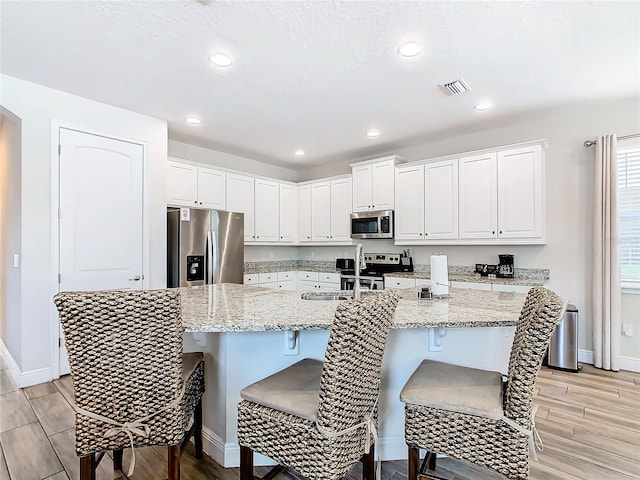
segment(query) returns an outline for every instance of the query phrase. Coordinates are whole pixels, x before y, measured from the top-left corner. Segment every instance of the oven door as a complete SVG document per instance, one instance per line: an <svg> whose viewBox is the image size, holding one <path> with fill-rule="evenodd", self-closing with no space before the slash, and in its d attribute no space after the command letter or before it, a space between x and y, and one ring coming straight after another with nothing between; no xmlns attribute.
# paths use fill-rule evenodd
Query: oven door
<svg viewBox="0 0 640 480"><path fill-rule="evenodd" d="M361 288L365 289L374 290L384 290L384 279L380 277L360 277L360 284ZM353 290L354 288L356 279L355 276L349 275L341 276L341 290Z"/></svg>

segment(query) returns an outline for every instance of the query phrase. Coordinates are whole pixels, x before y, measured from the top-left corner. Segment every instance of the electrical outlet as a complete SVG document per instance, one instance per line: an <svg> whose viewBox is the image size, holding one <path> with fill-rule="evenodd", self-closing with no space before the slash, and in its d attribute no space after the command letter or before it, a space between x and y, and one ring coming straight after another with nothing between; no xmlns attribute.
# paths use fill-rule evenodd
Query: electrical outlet
<svg viewBox="0 0 640 480"><path fill-rule="evenodd" d="M623 336L633 337L633 325L631 324L623 324L622 327L622 332Z"/></svg>

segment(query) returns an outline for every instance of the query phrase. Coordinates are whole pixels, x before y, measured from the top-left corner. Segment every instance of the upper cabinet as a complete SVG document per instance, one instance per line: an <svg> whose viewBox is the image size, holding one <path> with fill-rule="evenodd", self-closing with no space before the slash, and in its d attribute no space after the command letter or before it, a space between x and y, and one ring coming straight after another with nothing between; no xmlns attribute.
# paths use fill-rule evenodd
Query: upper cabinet
<svg viewBox="0 0 640 480"><path fill-rule="evenodd" d="M544 165L544 156L542 146L538 144L469 156L461 156L459 160L460 189L459 230L459 238L488 239L521 239L542 240L544 236L544 198L545 192L543 183Z"/></svg>
<svg viewBox="0 0 640 480"><path fill-rule="evenodd" d="M331 242L351 242L350 233L350 221L352 190L351 177L335 179L305 184L298 187L298 238L300 242L320 242L324 243Z"/></svg>
<svg viewBox="0 0 640 480"><path fill-rule="evenodd" d="M234 212L239 212L244 213L244 236L245 242L250 242L255 241L254 218L254 178L240 175L228 173L227 178L227 210Z"/></svg>
<svg viewBox="0 0 640 480"><path fill-rule="evenodd" d="M298 203L298 192L295 185L285 184L279 184L279 230L281 242L295 242L297 237Z"/></svg>
<svg viewBox="0 0 640 480"><path fill-rule="evenodd" d="M171 205L225 210L226 193L226 173L221 171L205 167L201 167L169 160L167 178L167 204Z"/></svg>
<svg viewBox="0 0 640 480"><path fill-rule="evenodd" d="M398 156L390 156L374 160L349 164L352 168L353 192L353 211L358 212L378 210L390 210L394 209L395 200L394 175L395 165L405 160Z"/></svg>
<svg viewBox="0 0 640 480"><path fill-rule="evenodd" d="M254 227L255 241L264 242L276 242L280 240L279 227L279 185L275 182L256 178L254 181Z"/></svg>

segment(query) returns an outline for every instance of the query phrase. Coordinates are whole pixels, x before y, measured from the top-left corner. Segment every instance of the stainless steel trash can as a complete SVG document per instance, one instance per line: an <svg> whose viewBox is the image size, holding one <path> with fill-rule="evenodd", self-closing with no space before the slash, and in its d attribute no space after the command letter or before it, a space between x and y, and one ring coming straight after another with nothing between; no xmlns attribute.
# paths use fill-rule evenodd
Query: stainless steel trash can
<svg viewBox="0 0 640 480"><path fill-rule="evenodd" d="M568 304L562 319L551 338L548 353L548 367L567 371L578 372L580 368L578 364L578 344L577 346L578 309L572 304Z"/></svg>

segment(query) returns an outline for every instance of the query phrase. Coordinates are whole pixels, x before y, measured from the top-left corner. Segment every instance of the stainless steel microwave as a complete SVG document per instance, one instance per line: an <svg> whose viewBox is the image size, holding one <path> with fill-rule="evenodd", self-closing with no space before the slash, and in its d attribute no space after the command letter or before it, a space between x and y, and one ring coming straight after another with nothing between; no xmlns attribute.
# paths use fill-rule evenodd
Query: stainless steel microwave
<svg viewBox="0 0 640 480"><path fill-rule="evenodd" d="M384 211L361 212L351 213L351 238L358 239L374 239L385 238L390 239L394 238L394 210L386 210Z"/></svg>

